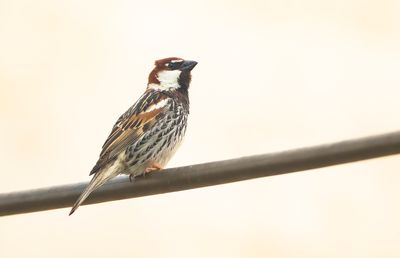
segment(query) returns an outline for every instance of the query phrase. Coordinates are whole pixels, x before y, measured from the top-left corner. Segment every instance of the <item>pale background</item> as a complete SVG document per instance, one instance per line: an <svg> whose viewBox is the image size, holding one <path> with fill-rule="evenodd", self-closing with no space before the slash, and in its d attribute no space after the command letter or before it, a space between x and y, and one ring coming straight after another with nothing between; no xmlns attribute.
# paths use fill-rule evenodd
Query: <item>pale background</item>
<svg viewBox="0 0 400 258"><path fill-rule="evenodd" d="M169 166L179 166L269 152L392 131L399 129L400 59L400 2L396 0L345 0L197 1L55 1L1 0L0 6L0 136L1 192L35 188L89 180L88 175L114 122L141 94L155 59L173 56L196 60L200 63L194 70L191 91L191 115L186 141ZM338 257L400 257L400 156L379 159L294 174L168 194L81 207L71 218L66 209L0 218L0 257L219 257L277 257L281 258Z"/></svg>

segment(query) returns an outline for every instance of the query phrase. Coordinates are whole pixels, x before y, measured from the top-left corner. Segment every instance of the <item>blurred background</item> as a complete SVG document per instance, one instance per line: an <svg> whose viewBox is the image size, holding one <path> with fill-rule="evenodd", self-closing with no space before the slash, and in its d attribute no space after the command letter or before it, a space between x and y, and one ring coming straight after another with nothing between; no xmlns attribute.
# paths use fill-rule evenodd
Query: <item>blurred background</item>
<svg viewBox="0 0 400 258"><path fill-rule="evenodd" d="M175 1L58 1L0 0L0 138L1 192L36 188L90 180L88 174L98 157L102 145L116 120L143 92L154 60L171 56L197 60L190 91L191 115L185 142L168 166L173 167L276 151L399 130L400 58L400 2L396 0L350 0ZM0 218L0 257L222 257L327 257L400 257L400 241L400 156L378 159L304 172L193 190L81 207L74 216L68 217L69 209L65 209Z"/></svg>

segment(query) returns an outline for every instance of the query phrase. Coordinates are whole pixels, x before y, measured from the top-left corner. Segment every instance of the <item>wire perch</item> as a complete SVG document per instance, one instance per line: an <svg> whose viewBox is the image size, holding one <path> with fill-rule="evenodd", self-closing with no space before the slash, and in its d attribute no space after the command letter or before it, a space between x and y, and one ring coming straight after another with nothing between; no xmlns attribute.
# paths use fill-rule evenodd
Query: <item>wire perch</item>
<svg viewBox="0 0 400 258"><path fill-rule="evenodd" d="M284 174L346 163L396 154L400 153L400 131L386 134L303 148L268 154L259 155L228 160L175 168L167 169L162 173L151 173L144 178L138 178L133 185L126 176L121 176L111 181L93 193L87 200L84 205L157 194L191 189L257 178ZM0 194L0 216L33 212L70 207L88 183L78 183L38 189Z"/></svg>

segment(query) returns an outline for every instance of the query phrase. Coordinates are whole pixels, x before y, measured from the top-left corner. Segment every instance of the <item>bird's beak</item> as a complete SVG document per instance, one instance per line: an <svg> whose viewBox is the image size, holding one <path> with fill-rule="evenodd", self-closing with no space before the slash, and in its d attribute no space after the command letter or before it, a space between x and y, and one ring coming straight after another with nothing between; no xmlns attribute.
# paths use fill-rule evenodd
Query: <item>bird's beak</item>
<svg viewBox="0 0 400 258"><path fill-rule="evenodd" d="M186 60L185 60L182 65L180 69L180 70L185 71L191 71L197 64L197 62L196 61Z"/></svg>

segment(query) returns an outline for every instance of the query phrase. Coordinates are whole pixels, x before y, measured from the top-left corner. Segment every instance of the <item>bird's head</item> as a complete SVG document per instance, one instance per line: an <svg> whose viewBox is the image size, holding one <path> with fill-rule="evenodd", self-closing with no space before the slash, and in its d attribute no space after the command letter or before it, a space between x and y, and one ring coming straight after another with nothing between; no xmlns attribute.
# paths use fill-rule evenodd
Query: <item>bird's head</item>
<svg viewBox="0 0 400 258"><path fill-rule="evenodd" d="M191 70L197 65L196 61L185 60L181 58L173 57L162 59L155 61L155 67L152 71L149 76L148 85L148 89L158 90L162 91L181 90L188 90L191 79Z"/></svg>

